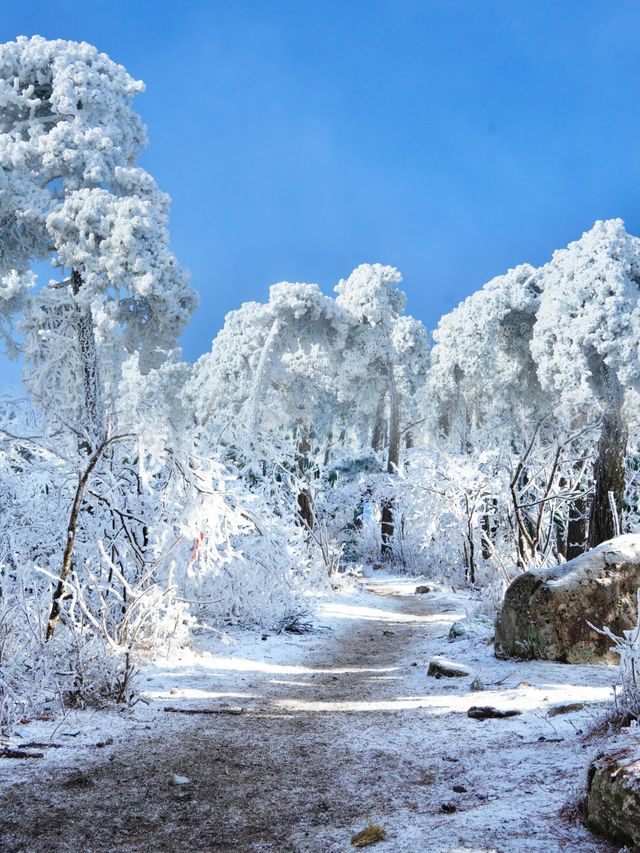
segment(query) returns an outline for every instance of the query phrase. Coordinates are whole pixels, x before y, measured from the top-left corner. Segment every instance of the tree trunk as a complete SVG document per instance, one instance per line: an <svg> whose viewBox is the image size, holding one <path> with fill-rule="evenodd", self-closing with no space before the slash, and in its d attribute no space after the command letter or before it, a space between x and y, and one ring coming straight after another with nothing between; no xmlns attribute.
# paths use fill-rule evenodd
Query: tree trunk
<svg viewBox="0 0 640 853"><path fill-rule="evenodd" d="M533 527L531 520L521 504L519 496L523 494L529 480L527 469L529 454L535 436L535 432L527 451L518 464L516 471L510 485L510 490L512 499L516 550L516 565L521 571L526 571L532 558L535 554L535 547L533 539Z"/></svg>
<svg viewBox="0 0 640 853"><path fill-rule="evenodd" d="M620 403L614 391L612 400L603 417L594 470L595 488L590 510L588 541L589 548L593 548L616 535L619 528L620 515L623 504L625 484L625 462L628 434L622 420ZM615 517L610 496L612 496L617 518Z"/></svg>
<svg viewBox="0 0 640 853"><path fill-rule="evenodd" d="M468 532L467 536L468 540L468 552L465 545L465 550L468 554L467 564L465 574L467 583L471 585L475 584L476 575L475 552L475 544L474 544L472 532Z"/></svg>
<svg viewBox="0 0 640 853"><path fill-rule="evenodd" d="M390 497L382 501L381 508L381 538L382 536L381 553L388 556L392 550L392 543L394 532L394 522L393 501Z"/></svg>
<svg viewBox="0 0 640 853"><path fill-rule="evenodd" d="M399 403L393 368L390 364L389 369L389 442L387 468L387 473L394 474L398 472L400 439L399 428ZM390 497L383 501L381 508L381 535L382 543L381 550L383 555L391 554L395 527L393 498Z"/></svg>
<svg viewBox="0 0 640 853"><path fill-rule="evenodd" d="M297 498L298 512L298 516L303 525L309 530L313 530L315 521L314 517L311 492L307 485L299 491ZM303 480L309 467L309 453L311 449L311 445L307 434L304 431L297 444L297 466L298 474Z"/></svg>
<svg viewBox="0 0 640 853"><path fill-rule="evenodd" d="M473 524L473 510L470 506L468 496L465 495L465 507L467 522L467 543L464 550L466 559L465 563L466 567L465 573L465 577L468 583L472 585L475 584L476 574L475 551Z"/></svg>
<svg viewBox="0 0 640 853"><path fill-rule="evenodd" d="M74 497L67 528L67 534L61 569L57 585L52 597L52 604L46 631L46 641L51 640L53 636L61 610L61 601L73 560L79 514L86 487L90 477L100 457L105 449L112 441L103 442L92 455L88 464L80 478Z"/></svg>
<svg viewBox="0 0 640 853"><path fill-rule="evenodd" d="M388 474L394 474L398 473L399 461L400 437L399 426L399 402L393 369L391 365L390 370L389 416L389 440L387 470Z"/></svg>
<svg viewBox="0 0 640 853"><path fill-rule="evenodd" d="M77 304L78 316L77 336L81 366L88 442L85 448L89 453L104 441L105 433L105 426L101 403L102 399L101 393L97 349L94 332L94 324L90 309ZM83 284L81 274L73 269L71 277L71 288L74 296L78 295Z"/></svg>
<svg viewBox="0 0 640 853"><path fill-rule="evenodd" d="M498 503L497 498L493 497L489 499L485 498L484 505L484 511L481 517L481 528L483 533L481 553L484 560L489 560L493 553L493 548L492 543L494 542L497 530L495 520Z"/></svg>
<svg viewBox="0 0 640 853"><path fill-rule="evenodd" d="M382 449L384 440L385 426L384 414L386 398L386 392L383 392L380 396L377 404L371 442L371 446L374 452L378 452Z"/></svg>

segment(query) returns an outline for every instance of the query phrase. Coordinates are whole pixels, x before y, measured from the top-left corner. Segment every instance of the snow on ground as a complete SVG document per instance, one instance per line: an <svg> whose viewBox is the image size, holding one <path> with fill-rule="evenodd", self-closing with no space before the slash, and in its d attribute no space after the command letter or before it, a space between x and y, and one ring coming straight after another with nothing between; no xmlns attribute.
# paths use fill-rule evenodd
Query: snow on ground
<svg viewBox="0 0 640 853"><path fill-rule="evenodd" d="M316 612L314 633L300 635L284 633L258 633L234 627L224 631L214 630L197 633L192 648L179 649L150 663L139 665L136 683L140 697L131 708L100 710L91 709L71 710L62 718L24 721L10 737L0 738L0 746L23 750L27 744L38 743L37 751L45 751L37 767L55 765L66 766L82 753L153 730L159 723L174 722L163 710L165 706L198 707L192 700L207 700L207 706L213 701L222 709L248 707L261 696L249 687L257 679L266 679L274 684L287 684L286 677L312 671L302 664L307 655L322 646L329 637L337 642L349 626L342 615L332 615L344 609L352 616L358 611L358 604L369 597L357 587L347 586L348 591L336 597L331 593L317 596L318 600L313 602ZM30 776L34 767L21 758L0 761L0 785Z"/></svg>
<svg viewBox="0 0 640 853"><path fill-rule="evenodd" d="M145 850L237 850L307 853L348 850L350 836L371 821L385 826L388 840L375 845L380 851L500 851L610 851L615 849L559 814L564 805L576 800L583 786L587 764L599 744L583 737L611 700L615 669L608 666L571 666L546 662L498 661L493 655L490 619L475 615L471 596L442 589L416 596L416 580L373 572L364 580L368 589L347 590L318 600L317 631L301 636L233 633L199 637L198 648L146 667L140 675L143 701L125 712L73 712L57 722L33 722L19 728L11 746L42 743L43 759L0 760L0 817L13 850ZM43 798L37 791L42 785L61 829L58 848L38 830ZM468 677L438 679L426 676L427 664L436 655L468 667ZM472 704L523 712L507 719L474 720L465 714ZM191 779L179 796L165 783L172 772ZM68 823L69 799L74 792L85 819ZM96 820L110 828L99 841L90 831ZM59 811L52 780L62 778Z"/></svg>

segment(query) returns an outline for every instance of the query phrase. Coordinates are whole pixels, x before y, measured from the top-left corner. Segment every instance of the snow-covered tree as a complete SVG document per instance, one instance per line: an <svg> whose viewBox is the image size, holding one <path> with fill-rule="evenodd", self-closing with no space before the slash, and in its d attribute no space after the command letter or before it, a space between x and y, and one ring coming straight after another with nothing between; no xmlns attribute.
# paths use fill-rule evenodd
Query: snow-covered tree
<svg viewBox="0 0 640 853"><path fill-rule="evenodd" d="M28 272L20 272L13 268L3 271L0 266L0 338L3 342L6 354L11 358L15 358L19 353L19 347L14 337L13 328L15 317L23 310L28 292L34 285L34 276Z"/></svg>
<svg viewBox="0 0 640 853"><path fill-rule="evenodd" d="M387 449L386 470L392 476L399 471L402 424L401 416L410 417L415 413L415 397L428 369L428 341L426 332L421 323L403 315L407 296L398 286L403 278L397 269L379 264L363 264L354 270L351 275L336 286L337 303L351 318L352 323L338 380L341 396L351 403L351 412L370 425L371 443L375 451L381 448L381 436L386 425ZM392 495L383 501L381 519L382 547L384 553L390 553L395 529Z"/></svg>
<svg viewBox="0 0 640 853"><path fill-rule="evenodd" d="M497 476L491 482L502 483L502 494L483 494L483 528L493 531L500 518L511 527L516 563L523 569L528 565L577 555L583 548L585 497L589 489L588 460L591 452L589 424L581 408L569 405L567 398L541 372L535 340L540 328L541 303L549 304L557 295L557 284L548 276L546 267L537 270L525 264L496 277L441 320L436 331L428 386L435 404L432 410L432 428L443 436L450 451L479 457L488 452L507 476L506 481ZM486 479L486 472L478 469L478 481Z"/></svg>
<svg viewBox="0 0 640 853"><path fill-rule="evenodd" d="M228 315L223 328L214 341L211 352L201 357L194 367L193 374L187 393L193 400L195 414L200 425L210 422L220 430L233 419L254 439L262 428L273 431L307 419L316 421L323 415L322 401L331 392L337 366L329 362L341 353L344 322L332 299L322 294L317 285L282 282L271 287L269 302L265 304L250 302Z"/></svg>
<svg viewBox="0 0 640 853"><path fill-rule="evenodd" d="M498 521L510 519L516 539L517 562L522 564L525 549L522 540L528 536L526 516L520 511L518 496L529 479L524 463L530 439L529 423L539 421L550 402L541 389L530 349L530 344L541 292L539 272L527 263L493 279L441 319L435 332L425 409L442 450L449 450L449 460L461 456L453 468L464 472L465 488L459 494L470 494L475 511L477 548L469 535L464 555L469 577L475 577L475 555L482 553L487 559L494 549ZM469 472L476 469L476 483L472 483ZM513 489L508 488L515 475Z"/></svg>
<svg viewBox="0 0 640 853"><path fill-rule="evenodd" d="M432 427L441 430L465 449L470 439L470 432L479 429L489 435L511 438L518 421L532 419L549 401L542 394L530 348L532 333L540 301L541 287L539 272L529 265L524 264L492 280L441 319L435 332L429 381L429 391L435 404L431 410L436 420Z"/></svg>
<svg viewBox="0 0 640 853"><path fill-rule="evenodd" d="M0 290L3 316L20 311L26 364L24 380L42 414L57 463L50 471L50 486L69 507L67 518L48 540L64 532L62 566L52 574L57 576L47 635L53 635L65 589L76 563L89 570L89 562L101 559L95 547L111 539L114 543L101 557L111 561L111 574L126 571L142 576L152 517L147 517L141 486L130 451L120 447L130 426L119 405L122 363L133 352L143 373L160 365L188 320L197 300L168 245L168 199L136 161L146 141L144 127L132 108L132 99L144 86L89 44L21 37L0 47L0 217L3 226L0 244ZM39 287L33 283L40 264L48 260L57 275Z"/></svg>
<svg viewBox="0 0 640 853"><path fill-rule="evenodd" d="M339 456L388 448L386 466L390 473L398 472L401 431L410 443L409 429L420 422L417 402L428 365L428 338L422 323L402 315L405 296L397 287L402 277L394 268L377 265L362 265L336 287L336 300L324 295L316 285L283 282L271 287L268 304L248 303L227 316L224 328L213 342L212 351L197 362L185 393L191 400L196 420L225 444L233 439L237 444L257 446L267 436L272 448L267 453L288 455L283 445L273 446L274 436L288 437L292 462L303 482L298 498L301 519L311 528L314 520L309 472L313 470L321 480L319 469L328 464L332 451ZM393 528L389 517L389 537Z"/></svg>
<svg viewBox="0 0 640 853"><path fill-rule="evenodd" d="M107 412L116 393L120 365L127 352L138 351L144 370L161 362L163 350L171 347L192 313L196 299L168 244L168 198L158 190L152 178L135 163L146 141L144 127L130 105L135 94L143 89L125 70L89 44L21 37L0 47L0 218L3 224L0 254L1 294L16 298L30 284L34 264L48 260L61 274L12 308L22 308L27 366L25 379L44 415L56 425L66 423L82 433L86 447L96 447L107 433Z"/></svg>
<svg viewBox="0 0 640 853"><path fill-rule="evenodd" d="M275 458L291 472L293 467L300 478L299 488L294 489L301 522L311 529L315 523L308 478L320 447L327 448L336 414L335 378L343 349L345 321L332 299L323 295L317 285L283 282L271 287L268 304L247 303L227 316L224 327L214 341L211 353L202 356L195 365L184 394L190 399L196 420L212 443L219 443L228 448L236 463L243 459L255 476L269 458Z"/></svg>
<svg viewBox="0 0 640 853"><path fill-rule="evenodd" d="M552 391L567 409L600 412L600 433L594 473L595 487L589 519L589 545L593 547L619 532L625 482L625 459L628 436L628 420L625 416L625 400L640 387L640 240L627 233L621 220L599 222L579 240L556 252L551 261L541 271L543 289L532 340L532 350L543 386Z"/></svg>

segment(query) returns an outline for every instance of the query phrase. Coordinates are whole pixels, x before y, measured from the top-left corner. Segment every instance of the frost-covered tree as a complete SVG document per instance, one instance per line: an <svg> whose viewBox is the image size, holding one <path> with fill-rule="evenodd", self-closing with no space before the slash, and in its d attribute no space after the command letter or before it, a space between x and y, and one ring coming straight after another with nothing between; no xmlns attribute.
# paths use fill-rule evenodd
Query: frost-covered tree
<svg viewBox="0 0 640 853"><path fill-rule="evenodd" d="M404 437L405 446L409 448L414 445L416 435L424 432L422 426L424 422L422 406L423 397L426 390L426 380L430 363L430 345L428 333L422 322L410 316L405 315L398 318L393 325L391 336L394 355L396 384L400 402L400 438Z"/></svg>
<svg viewBox="0 0 640 853"><path fill-rule="evenodd" d="M594 472L595 484L589 519L589 545L593 547L620 531L619 515L623 505L625 480L625 460L628 436L628 421L625 415L625 398L638 389L640 377L640 240L627 233L621 220L599 222L579 240L556 252L551 261L541 271L543 289L532 340L532 350L543 386L553 392L568 409L597 410L600 414L600 434Z"/></svg>
<svg viewBox="0 0 640 853"><path fill-rule="evenodd" d="M537 271L525 264L494 280L442 319L436 332L429 386L436 403L433 424L448 439L449 448L471 453L501 448L502 464L509 464L510 523L517 531L517 561L523 568L532 560L572 557L584 550L588 520L588 544L593 547L621 530L620 514L624 504L627 437L638 392L640 241L626 233L620 220L601 222ZM593 426L599 422L600 437L596 447L593 441ZM595 455L594 477L589 476L589 460ZM558 529L546 526L549 519Z"/></svg>
<svg viewBox="0 0 640 853"><path fill-rule="evenodd" d="M224 327L214 341L211 353L202 356L195 365L185 392L191 403L196 421L213 442L230 448L236 462L241 459L252 468L254 476L266 457L279 457L280 463L296 469L301 481L297 494L300 519L309 528L313 527L314 517L308 485L304 482L320 447L327 448L336 414L335 378L343 347L345 321L332 299L322 294L317 285L283 282L271 287L268 304L247 303L227 316Z"/></svg>
<svg viewBox="0 0 640 853"><path fill-rule="evenodd" d="M589 483L586 461L590 455L590 434L583 409L569 405L559 389L540 376L535 343L542 303L558 290L543 268L537 270L525 264L495 278L441 320L437 329L428 386L435 404L432 410L433 429L441 434L450 450L481 459L488 452L507 476L505 481L495 477L491 482L502 483L502 494L482 494L483 556L490 557L494 546L487 540L495 537L499 524L507 522L511 528L516 562L522 569L531 564L574 556L582 550L585 504ZM478 480L487 477L478 464Z"/></svg>
<svg viewBox="0 0 640 853"><path fill-rule="evenodd" d="M541 292L538 271L526 263L493 279L441 319L435 332L428 386L427 414L433 431L450 454L463 457L455 466L465 473L465 493L474 494L475 517L482 520L477 529L477 549L470 535L463 555L469 577L475 576L475 553L481 553L487 558L493 553L499 519L511 517L519 564L524 550L522 539L528 535L526 521L517 504L528 476L522 460L529 442L529 423L538 421L549 402L538 382L530 344ZM475 468L477 472L477 486L473 488L468 473ZM488 484L501 485L500 493L492 492ZM496 468L488 478L489 459ZM515 477L513 488L509 490L509 482Z"/></svg>
<svg viewBox="0 0 640 853"><path fill-rule="evenodd" d="M0 267L0 339L4 344L6 354L11 358L17 357L19 353L19 348L13 333L13 325L16 316L23 310L28 292L34 286L34 276L27 272L19 272L14 268L3 271Z"/></svg>
<svg viewBox="0 0 640 853"><path fill-rule="evenodd" d="M213 342L212 351L199 359L195 366L187 394L192 398L196 417L200 425L209 422L220 430L232 420L241 425L252 439L263 428L273 431L305 419L316 421L321 416L324 397L331 392L336 370L335 360L341 352L345 324L332 299L322 294L317 285L283 282L271 287L269 303L249 302L227 316L223 328Z"/></svg>
<svg viewBox="0 0 640 853"><path fill-rule="evenodd" d="M379 264L363 264L354 270L348 278L339 282L335 289L338 294L336 302L351 317L352 327L339 380L342 395L352 400L356 387L358 392L359 412L364 413L371 426L373 444L379 444L376 435L382 428L386 400L387 409L388 449L387 466L390 474L398 468L400 444L400 402L396 377L395 356L392 335L395 323L404 311L407 296L397 287L403 278L397 269Z"/></svg>
<svg viewBox="0 0 640 853"><path fill-rule="evenodd" d="M435 332L429 381L429 389L435 404L431 410L437 421L433 426L453 438L462 448L466 447L473 430L510 438L517 428L517 421L532 419L549 402L544 396L537 378L535 362L530 351L530 343L540 301L541 285L538 270L525 263L492 280L441 319Z"/></svg>
<svg viewBox="0 0 640 853"><path fill-rule="evenodd" d="M144 557L151 518L145 518L140 484L129 453L116 448L128 426L118 403L122 363L133 352L143 373L160 365L188 320L195 305L195 295L168 245L168 199L136 161L146 141L144 127L132 108L132 99L144 86L89 44L21 37L0 47L0 218L3 226L0 244L0 291L3 309L20 310L26 366L23 376L60 455L68 462L54 474L62 478L55 487L70 502L62 562L54 595L47 636L53 634L66 584L72 571L78 542L86 560L88 544L107 540L107 532L122 528L128 535L128 546L114 547L108 557L117 571L137 566ZM46 260L57 274L40 287L33 287L35 273ZM77 534L90 519L91 533ZM109 497L91 483L98 478Z"/></svg>
<svg viewBox="0 0 640 853"><path fill-rule="evenodd" d="M107 411L116 393L120 364L127 352L138 351L144 370L162 361L161 351L170 348L189 319L196 299L168 244L168 198L158 190L152 178L135 163L146 142L145 129L131 106L134 95L144 87L124 70L89 44L21 37L0 47L0 218L3 227L0 249L0 294L17 299L31 283L35 264L48 260L61 274L12 308L24 308L22 327L25 337L26 381L39 407L54 424L66 423L83 434L84 446L95 448L107 433Z"/></svg>
<svg viewBox="0 0 640 853"><path fill-rule="evenodd" d="M270 455L288 453L282 444L274 445L274 436L289 440L291 461L303 483L297 497L302 521L312 528L314 519L309 471L322 480L320 470L329 463L332 452L339 457L387 449L386 470L397 473L402 431L410 444L409 428L420 422L417 401L427 371L429 346L426 331L420 322L402 315L406 296L397 287L401 279L396 269L375 265L362 265L336 287L336 300L324 295L316 285L284 282L271 287L268 304L247 303L227 316L224 327L213 343L212 351L197 362L186 390L198 423L211 431L216 441L244 446L249 443ZM270 448L260 447L267 437Z"/></svg>
<svg viewBox="0 0 640 853"><path fill-rule="evenodd" d="M386 463L387 474L395 475L399 468L403 410L408 417L414 413L416 393L426 375L428 364L428 341L426 332L421 323L403 315L407 295L398 287L403 278L397 269L379 264L363 264L354 270L351 275L336 286L337 304L351 317L351 327L338 380L341 396L351 403L351 412L370 425L371 443L375 451L381 448L383 431L386 425L387 450ZM382 551L387 554L391 551L395 527L392 495L383 501L381 517Z"/></svg>

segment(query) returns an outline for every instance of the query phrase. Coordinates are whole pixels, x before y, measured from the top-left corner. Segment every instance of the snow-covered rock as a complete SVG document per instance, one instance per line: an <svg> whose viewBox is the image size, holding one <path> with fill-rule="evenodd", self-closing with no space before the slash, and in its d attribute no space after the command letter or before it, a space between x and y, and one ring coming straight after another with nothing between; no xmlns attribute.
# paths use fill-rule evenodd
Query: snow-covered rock
<svg viewBox="0 0 640 853"><path fill-rule="evenodd" d="M470 675L469 670L463 665L441 656L436 656L430 662L428 668L427 675L437 678L448 677L446 678L465 677Z"/></svg>
<svg viewBox="0 0 640 853"><path fill-rule="evenodd" d="M636 592L640 584L640 534L627 534L608 541L567 563L548 569L538 569L526 572L517 577L507 590L502 608L496 622L495 651L498 657L540 658L571 663L582 663L605 659L616 660L611 651L611 639L595 631L589 623L599 628L606 626L619 635L636 625Z"/></svg>
<svg viewBox="0 0 640 853"><path fill-rule="evenodd" d="M633 742L623 746L619 745L598 756L591 764L588 776L587 810L588 822L593 829L619 842L640 845L640 739L636 737Z"/></svg>

